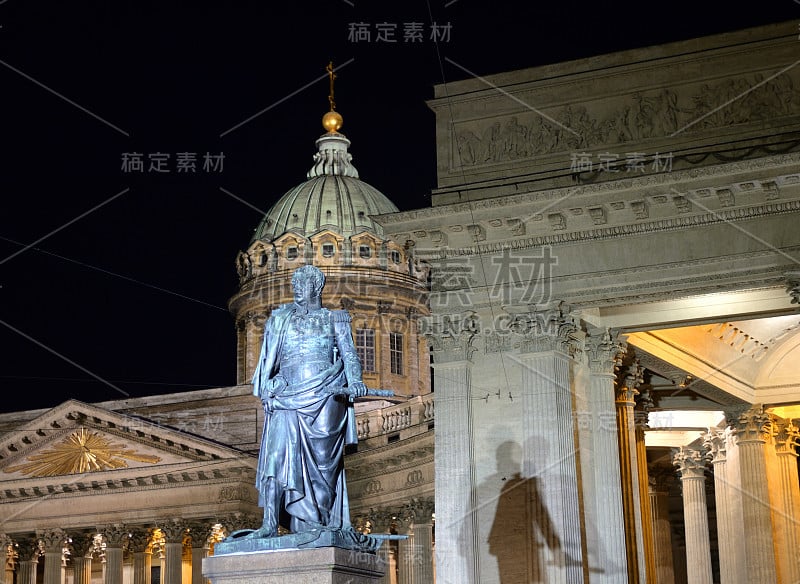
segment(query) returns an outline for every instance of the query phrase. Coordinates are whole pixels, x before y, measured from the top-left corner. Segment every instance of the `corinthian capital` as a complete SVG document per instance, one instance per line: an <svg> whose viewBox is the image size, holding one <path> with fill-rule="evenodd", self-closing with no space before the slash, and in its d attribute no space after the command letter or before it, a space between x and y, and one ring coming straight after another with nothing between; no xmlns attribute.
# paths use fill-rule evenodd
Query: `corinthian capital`
<svg viewBox="0 0 800 584"><path fill-rule="evenodd" d="M793 271L791 272L786 272L784 275L787 287L787 292L791 297L791 304L800 304L800 271Z"/></svg>
<svg viewBox="0 0 800 584"><path fill-rule="evenodd" d="M519 344L521 352L526 353L553 351L559 351L574 356L583 350L586 334L580 330L570 312L570 307L562 302L557 302L539 306L530 306L523 310L518 310L512 306L506 309L512 316L510 327L512 331L522 337Z"/></svg>
<svg viewBox="0 0 800 584"><path fill-rule="evenodd" d="M640 364L638 360L633 360L628 366L619 371L616 390L616 402L622 404L631 406L635 406L635 398L639 393L638 388L644 381L644 369Z"/></svg>
<svg viewBox="0 0 800 584"><path fill-rule="evenodd" d="M158 526L163 533L166 543L182 543L186 534L188 526L186 522L180 519L164 519L159 522Z"/></svg>
<svg viewBox="0 0 800 584"><path fill-rule="evenodd" d="M15 539L17 546L17 551L19 560L28 562L37 560L40 553L39 540L34 537L20 537Z"/></svg>
<svg viewBox="0 0 800 584"><path fill-rule="evenodd" d="M62 529L56 528L49 528L37 532L37 537L42 543L45 551L50 553L61 552L65 544L66 539L66 534Z"/></svg>
<svg viewBox="0 0 800 584"><path fill-rule="evenodd" d="M616 368L622 364L622 356L626 350L626 344L621 341L617 330L590 328L585 341L585 348L591 372L594 374L600 374L613 375Z"/></svg>
<svg viewBox="0 0 800 584"><path fill-rule="evenodd" d="M735 420L729 422L736 431L739 443L751 441L756 441L765 442L769 439L773 432L773 428L772 419L769 413L765 412L761 404L756 404L739 414Z"/></svg>
<svg viewBox="0 0 800 584"><path fill-rule="evenodd" d="M706 459L703 453L697 450L685 447L681 447L673 456L673 463L678 469L681 475L681 479L704 478L705 474L705 469Z"/></svg>
<svg viewBox="0 0 800 584"><path fill-rule="evenodd" d="M717 428L709 428L708 432L703 435L704 445L708 451L707 457L712 463L725 462L726 458L727 441L727 437L730 430L727 428L723 429Z"/></svg>
<svg viewBox="0 0 800 584"><path fill-rule="evenodd" d="M130 530L130 541L131 551L135 553L139 553L147 551L152 544L153 530L152 528L137 527Z"/></svg>
<svg viewBox="0 0 800 584"><path fill-rule="evenodd" d="M118 523L98 527L98 531L102 533L106 542L107 547L116 548L124 548L129 539L129 528L124 524Z"/></svg>
<svg viewBox="0 0 800 584"><path fill-rule="evenodd" d="M419 319L420 330L426 339L434 354L434 362L442 363L458 361L466 361L470 360L475 350L473 343L479 328L477 315L471 311L447 315L435 315Z"/></svg>
<svg viewBox="0 0 800 584"><path fill-rule="evenodd" d="M798 456L796 448L800 437L800 429L790 420L778 419L775 424L775 440L776 450L778 454L785 454L793 456Z"/></svg>
<svg viewBox="0 0 800 584"><path fill-rule="evenodd" d="M70 535L70 549L71 547L73 557L85 557L91 555L95 549L95 539L94 534L90 533L81 532L72 534Z"/></svg>

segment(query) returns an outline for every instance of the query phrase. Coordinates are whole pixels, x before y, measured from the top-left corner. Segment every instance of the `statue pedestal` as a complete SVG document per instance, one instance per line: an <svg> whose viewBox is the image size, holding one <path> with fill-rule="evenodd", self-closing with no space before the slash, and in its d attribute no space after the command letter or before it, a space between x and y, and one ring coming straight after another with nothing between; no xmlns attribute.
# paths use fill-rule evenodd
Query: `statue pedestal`
<svg viewBox="0 0 800 584"><path fill-rule="evenodd" d="M320 548L263 551L246 553L235 553L204 558L202 564L202 575L217 584L375 584L384 576L384 562L375 554L348 550L335 547L322 547Z"/></svg>

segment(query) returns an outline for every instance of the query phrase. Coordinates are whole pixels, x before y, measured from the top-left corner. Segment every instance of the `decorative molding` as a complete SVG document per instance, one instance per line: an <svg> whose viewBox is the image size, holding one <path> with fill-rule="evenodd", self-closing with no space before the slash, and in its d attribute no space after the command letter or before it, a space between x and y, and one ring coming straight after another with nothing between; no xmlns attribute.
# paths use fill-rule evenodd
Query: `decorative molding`
<svg viewBox="0 0 800 584"><path fill-rule="evenodd" d="M392 225L454 216L460 214L473 216L476 212L482 214L517 206L528 207L532 204L549 205L568 198L572 201L593 196L604 199L609 193L618 194L623 191L638 192L650 187L663 188L665 192L673 193L675 184L684 184L695 179L717 179L753 171L776 170L786 166L794 166L800 163L800 153L790 153L684 170L676 170L671 173L640 176L577 186L535 190L525 193L432 207L383 215L371 216L385 227ZM797 184L800 178L795 172L761 179L763 185L765 181L772 185ZM737 182L729 185L719 185L723 188L736 188ZM623 202L619 209L625 208Z"/></svg>
<svg viewBox="0 0 800 584"><path fill-rule="evenodd" d="M621 224L595 229L585 229L555 234L509 240L502 240L486 244L448 248L434 249L435 253L425 255L423 251L417 251L421 260L432 261L451 257L492 254L501 252L506 249L529 249L549 245L572 244L584 241L596 241L638 235L673 231L682 229L728 223L771 215L791 214L800 211L800 201L788 201L777 203L768 203L730 209L722 209L707 213L699 213L691 216L685 215L637 223ZM562 225L558 221L554 225Z"/></svg>
<svg viewBox="0 0 800 584"><path fill-rule="evenodd" d="M48 498L68 496L93 496L105 491L112 491L116 493L123 493L129 491L139 491L151 488L161 489L166 488L175 488L179 483L196 482L217 483L234 479L253 484L255 480L255 471L250 467L235 467L162 473L145 476L97 481L76 481L38 486L17 487L0 491L0 502L17 502L25 499Z"/></svg>

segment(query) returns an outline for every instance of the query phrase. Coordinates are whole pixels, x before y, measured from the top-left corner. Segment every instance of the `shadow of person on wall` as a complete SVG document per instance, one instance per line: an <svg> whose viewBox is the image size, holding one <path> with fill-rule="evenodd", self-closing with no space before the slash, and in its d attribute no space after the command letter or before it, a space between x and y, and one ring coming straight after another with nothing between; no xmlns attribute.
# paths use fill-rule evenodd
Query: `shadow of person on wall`
<svg viewBox="0 0 800 584"><path fill-rule="evenodd" d="M500 584L524 584L545 582L543 567L544 563L543 546L560 547L560 542L539 493L537 477L523 477L521 470L522 451L519 443L507 441L500 444L496 451L497 472L485 480L486 492L493 487L497 496L495 516L487 538L489 553L496 558Z"/></svg>

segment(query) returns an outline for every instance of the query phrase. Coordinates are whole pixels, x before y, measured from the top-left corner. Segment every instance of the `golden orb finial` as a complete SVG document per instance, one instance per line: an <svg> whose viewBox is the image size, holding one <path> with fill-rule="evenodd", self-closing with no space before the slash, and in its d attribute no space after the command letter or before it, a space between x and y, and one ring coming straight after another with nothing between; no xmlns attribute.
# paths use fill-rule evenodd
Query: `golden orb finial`
<svg viewBox="0 0 800 584"><path fill-rule="evenodd" d="M334 81L336 77L334 70L333 62L331 60L326 68L330 81L330 92L328 97L330 106L330 111L323 116L322 122L324 129L330 133L336 133L343 124L343 119L341 115L335 111L334 90Z"/></svg>
<svg viewBox="0 0 800 584"><path fill-rule="evenodd" d="M334 133L338 131L341 127L343 123L343 119L341 115L337 112L331 110L324 115L322 119L322 124L326 131L330 133Z"/></svg>

